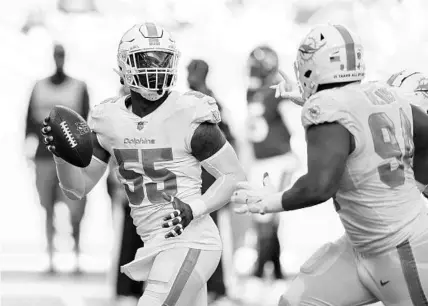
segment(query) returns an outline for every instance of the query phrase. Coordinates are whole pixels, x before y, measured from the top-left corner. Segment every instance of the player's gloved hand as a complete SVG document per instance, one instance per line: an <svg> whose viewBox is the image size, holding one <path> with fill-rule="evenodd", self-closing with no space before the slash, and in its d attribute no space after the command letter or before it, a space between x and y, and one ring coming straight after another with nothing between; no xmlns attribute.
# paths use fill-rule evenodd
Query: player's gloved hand
<svg viewBox="0 0 428 306"><path fill-rule="evenodd" d="M165 217L163 219L162 228L172 228L165 236L165 238L169 238L178 236L182 234L184 229L186 228L193 219L193 214L192 210L190 206L179 199L173 196L171 196L163 192L162 195L165 200L173 204L174 211Z"/></svg>
<svg viewBox="0 0 428 306"><path fill-rule="evenodd" d="M289 79L285 73L280 70L278 71L282 78L283 79L279 84L271 86L270 88L275 89L275 96L276 98L280 97L291 100L294 103L300 106L304 105L304 100L299 92L292 91L292 87L290 79Z"/></svg>
<svg viewBox="0 0 428 306"><path fill-rule="evenodd" d="M233 210L239 214L249 213L260 214L264 214L267 212L273 212L268 208L269 202L265 200L269 195L274 194L276 191L269 178L268 173L264 173L263 182L264 187L260 189L252 187L248 182L244 182L238 183L237 188L233 194L231 198L231 203L241 205Z"/></svg>
<svg viewBox="0 0 428 306"><path fill-rule="evenodd" d="M51 132L51 126L49 125L50 119L48 116L47 118L45 118L43 122L43 126L41 129L41 133L43 137L43 142L47 149L47 150L58 157L60 157L56 150L55 146L53 145L53 141L54 139L50 132Z"/></svg>
<svg viewBox="0 0 428 306"><path fill-rule="evenodd" d="M283 71L279 70L278 71L282 79L282 81L276 85L271 86L270 88L275 89L275 98L282 97L286 95L287 95L287 93L292 91L292 87L290 79L288 77Z"/></svg>

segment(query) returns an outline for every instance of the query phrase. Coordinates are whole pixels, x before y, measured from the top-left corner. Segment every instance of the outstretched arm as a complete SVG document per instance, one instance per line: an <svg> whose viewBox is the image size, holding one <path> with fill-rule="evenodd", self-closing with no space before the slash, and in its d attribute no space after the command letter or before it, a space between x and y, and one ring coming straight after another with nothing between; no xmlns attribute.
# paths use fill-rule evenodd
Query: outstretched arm
<svg viewBox="0 0 428 306"><path fill-rule="evenodd" d="M283 192L263 194L258 195L241 188L236 191L232 200L238 204L246 204L246 202L251 202L236 211L242 213L246 211L250 211L254 213L269 213L299 209L316 205L324 202L335 195L339 187L339 183L345 170L346 162L349 155L353 150L353 139L349 131L344 127L338 123L326 123L310 126L307 130L307 140L308 172L297 180L296 182L290 189Z"/></svg>
<svg viewBox="0 0 428 306"><path fill-rule="evenodd" d="M345 169L348 156L353 151L352 144L352 137L349 131L344 127L338 123L326 123L309 127L307 131L307 140L308 172L296 181L292 188L282 193L281 198L281 206L282 210L293 210L308 207L322 203L333 197L339 188L339 184Z"/></svg>

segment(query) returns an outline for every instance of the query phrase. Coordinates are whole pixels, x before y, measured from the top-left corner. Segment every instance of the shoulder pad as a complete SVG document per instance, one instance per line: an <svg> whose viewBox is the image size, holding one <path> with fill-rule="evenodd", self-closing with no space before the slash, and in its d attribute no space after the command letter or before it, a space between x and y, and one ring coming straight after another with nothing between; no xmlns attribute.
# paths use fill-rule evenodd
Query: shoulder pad
<svg viewBox="0 0 428 306"><path fill-rule="evenodd" d="M117 102L121 98L120 96L116 96L116 97L109 98L104 100L98 104L95 105L90 111L90 113L88 119L88 124L91 129L95 132L97 132L97 126L101 125L99 124L107 114L107 110L108 106Z"/></svg>
<svg viewBox="0 0 428 306"><path fill-rule="evenodd" d="M100 105L110 103L115 103L122 97L120 96L116 96L114 97L108 98L104 100L97 105Z"/></svg>
<svg viewBox="0 0 428 306"><path fill-rule="evenodd" d="M213 97L209 96L197 91L189 91L182 96L186 97L190 97L191 106L194 110L194 114L192 120L193 123L197 123L208 122L216 124L221 122L221 117L219 109L216 101Z"/></svg>
<svg viewBox="0 0 428 306"><path fill-rule="evenodd" d="M302 111L302 123L305 129L312 125L327 123L337 122L343 124L341 125L347 126L349 122L351 117L348 109L346 101L338 101L331 95L327 93L319 93L310 98L304 105Z"/></svg>

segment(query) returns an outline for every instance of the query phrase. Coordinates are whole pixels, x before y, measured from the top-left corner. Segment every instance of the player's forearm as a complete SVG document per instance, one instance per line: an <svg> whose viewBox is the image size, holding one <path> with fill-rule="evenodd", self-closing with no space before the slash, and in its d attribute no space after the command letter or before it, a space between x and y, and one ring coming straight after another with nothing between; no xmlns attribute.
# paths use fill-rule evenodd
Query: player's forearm
<svg viewBox="0 0 428 306"><path fill-rule="evenodd" d="M54 156L55 163L60 186L66 196L71 199L75 200L83 198L85 195L85 177L82 169L78 167L74 166L70 164L58 157Z"/></svg>
<svg viewBox="0 0 428 306"><path fill-rule="evenodd" d="M328 186L328 184L314 184L313 180L310 180L307 174L298 179L290 189L267 196L264 200L266 202L265 213L273 213L283 211L288 211L300 209L320 204L328 200L332 195Z"/></svg>
<svg viewBox="0 0 428 306"><path fill-rule="evenodd" d="M241 181L245 180L245 175L227 174L216 179L216 180L204 194L198 199L188 204L191 206L194 217L195 219L203 215L208 214L215 211L220 209L224 206L229 202L237 183Z"/></svg>
<svg viewBox="0 0 428 306"><path fill-rule="evenodd" d="M85 168L76 167L55 156L55 160L60 186L68 198L73 199L81 199L91 191L104 174L107 169L107 163L104 162L93 156L90 164Z"/></svg>
<svg viewBox="0 0 428 306"><path fill-rule="evenodd" d="M222 149L209 159L203 162L203 167L212 175L217 179L200 198L190 203L194 217L196 218L202 215L208 214L221 208L229 202L238 182L246 180L246 176L238 160L234 151L228 142L226 143Z"/></svg>

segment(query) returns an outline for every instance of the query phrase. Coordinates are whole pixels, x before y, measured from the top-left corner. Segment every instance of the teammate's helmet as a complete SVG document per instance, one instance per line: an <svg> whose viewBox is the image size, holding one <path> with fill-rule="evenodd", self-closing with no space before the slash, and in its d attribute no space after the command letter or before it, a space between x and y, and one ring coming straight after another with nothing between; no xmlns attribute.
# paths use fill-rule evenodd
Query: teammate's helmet
<svg viewBox="0 0 428 306"><path fill-rule="evenodd" d="M417 71L407 70L403 70L399 72L392 75L387 81L388 85L395 87L400 87L410 92L414 91L415 92L423 92L428 93L428 77L422 73Z"/></svg>
<svg viewBox="0 0 428 306"><path fill-rule="evenodd" d="M395 87L399 87L403 89L408 92L414 92L416 96L420 97L418 104L426 111L428 110L428 76L420 72L411 70L403 70L399 72L392 75L387 81L388 85Z"/></svg>
<svg viewBox="0 0 428 306"><path fill-rule="evenodd" d="M250 77L255 77L263 79L269 76L269 75L276 74L278 70L279 62L278 56L276 52L270 47L266 45L261 45L256 48L250 53L247 65L250 70Z"/></svg>
<svg viewBox="0 0 428 306"><path fill-rule="evenodd" d="M294 67L300 91L305 100L318 91L318 85L347 82L358 81L363 79L365 75L364 51L359 38L342 25L335 25L327 24L314 27L306 36L299 45L298 52Z"/></svg>
<svg viewBox="0 0 428 306"><path fill-rule="evenodd" d="M168 90L174 86L177 78L177 69L179 54L174 40L166 30L159 26L153 23L145 23L135 25L124 34L119 44L117 56L117 61L124 84L132 90L137 92L146 98L152 100L156 100Z"/></svg>

